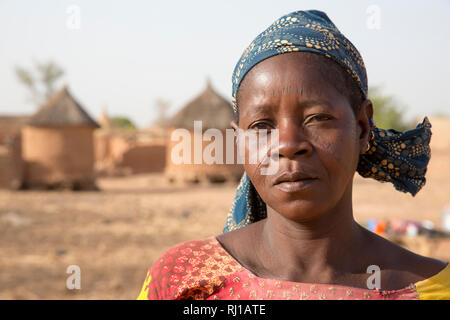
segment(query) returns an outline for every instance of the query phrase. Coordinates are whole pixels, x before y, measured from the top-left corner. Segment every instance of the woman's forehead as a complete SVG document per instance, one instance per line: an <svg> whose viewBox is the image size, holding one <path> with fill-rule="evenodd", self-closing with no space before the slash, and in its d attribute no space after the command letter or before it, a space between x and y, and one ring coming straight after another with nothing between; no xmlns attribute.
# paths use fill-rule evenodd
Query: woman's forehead
<svg viewBox="0 0 450 320"><path fill-rule="evenodd" d="M327 83L329 78L326 73L332 72L336 73L336 68L331 68L325 57L311 58L308 54L302 53L295 53L291 54L284 54L272 57L261 62L253 67L244 78L238 91L239 98L248 91L252 94L257 90L264 91L269 91L273 94L296 93L303 95L321 94L325 87L328 87Z"/></svg>
<svg viewBox="0 0 450 320"><path fill-rule="evenodd" d="M246 75L241 84L238 94L240 107L247 105L258 107L262 105L272 103L288 96L292 96L300 102L312 101L328 103L330 99L334 98L338 92L330 82L325 72L332 72L325 62L321 62L321 59L311 60L301 54L296 56L285 54L266 59L257 65Z"/></svg>

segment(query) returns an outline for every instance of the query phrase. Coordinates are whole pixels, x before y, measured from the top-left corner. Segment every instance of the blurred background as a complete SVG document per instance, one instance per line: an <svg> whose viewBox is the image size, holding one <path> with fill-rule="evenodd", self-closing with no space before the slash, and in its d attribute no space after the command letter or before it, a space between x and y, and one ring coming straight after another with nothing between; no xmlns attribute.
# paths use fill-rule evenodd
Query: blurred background
<svg viewBox="0 0 450 320"><path fill-rule="evenodd" d="M344 5L335 1L110 1L0 0L0 299L136 299L147 270L163 251L176 243L215 235L221 232L242 170L239 165L178 165L172 162L170 155L175 143L169 139L174 128L192 130L193 120L202 120L203 129L214 128L225 131L231 119L231 75L235 64L248 44L278 17L295 10L317 9L325 11L342 32L355 44L365 60L377 127L411 130L428 115L432 125L431 156L425 187L414 197L396 191L393 186L354 176L354 218L369 229L418 253L450 261L450 106L448 100L450 65L450 3L446 1L346 1ZM81 289L69 289L66 284L70 265L80 266Z"/></svg>

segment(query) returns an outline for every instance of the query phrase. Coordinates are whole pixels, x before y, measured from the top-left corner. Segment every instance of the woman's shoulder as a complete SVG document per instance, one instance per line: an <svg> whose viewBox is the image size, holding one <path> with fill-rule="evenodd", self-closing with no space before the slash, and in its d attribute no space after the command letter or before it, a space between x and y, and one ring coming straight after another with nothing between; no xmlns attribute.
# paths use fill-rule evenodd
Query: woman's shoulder
<svg viewBox="0 0 450 320"><path fill-rule="evenodd" d="M410 266L410 271L419 277L414 283L418 295L421 300L439 300L441 299L450 300L450 266L448 262L441 261L441 260L425 256L407 250L406 256L408 257L403 260Z"/></svg>
<svg viewBox="0 0 450 320"><path fill-rule="evenodd" d="M406 267L413 272L420 274L425 278L435 274L447 265L447 263L440 260L422 255L412 251L390 240L375 234L367 232L371 234L371 239L372 245L371 250L381 252L384 259L391 261L393 266L395 266L399 269Z"/></svg>
<svg viewBox="0 0 450 320"><path fill-rule="evenodd" d="M179 243L167 249L154 263L149 270L139 298L155 300L168 299L184 299L188 298L203 299L215 292L226 279L228 275L235 273L241 269L238 263L229 255L226 252L217 241L215 237L207 238Z"/></svg>
<svg viewBox="0 0 450 320"><path fill-rule="evenodd" d="M423 298L422 292L429 292L430 288L435 292L438 287L440 292L444 292L448 300L450 297L450 267L448 263L437 259L421 255L412 251L378 235L372 234L371 239L372 245L369 251L373 253L380 258L380 268L385 270L384 279L394 287L398 287L406 283L415 283L417 291L421 299ZM432 287L428 286L433 283ZM436 285L438 281L440 284Z"/></svg>

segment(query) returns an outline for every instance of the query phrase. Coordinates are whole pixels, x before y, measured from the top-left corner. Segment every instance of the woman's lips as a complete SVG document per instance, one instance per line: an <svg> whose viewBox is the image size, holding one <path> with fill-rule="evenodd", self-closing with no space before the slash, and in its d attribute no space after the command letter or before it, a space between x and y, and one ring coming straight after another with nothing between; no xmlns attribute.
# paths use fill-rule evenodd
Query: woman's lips
<svg viewBox="0 0 450 320"><path fill-rule="evenodd" d="M312 184L318 181L318 179L316 178L308 178L310 179L305 179L294 181L289 181L281 182L277 184L275 184L275 187L282 191L287 192L296 192L301 191L308 188L312 186Z"/></svg>
<svg viewBox="0 0 450 320"><path fill-rule="evenodd" d="M291 172L287 171L282 173L274 179L274 186L283 192L287 192L291 193L301 191L311 187L313 184L319 180L317 175L310 173L306 171L295 171Z"/></svg>

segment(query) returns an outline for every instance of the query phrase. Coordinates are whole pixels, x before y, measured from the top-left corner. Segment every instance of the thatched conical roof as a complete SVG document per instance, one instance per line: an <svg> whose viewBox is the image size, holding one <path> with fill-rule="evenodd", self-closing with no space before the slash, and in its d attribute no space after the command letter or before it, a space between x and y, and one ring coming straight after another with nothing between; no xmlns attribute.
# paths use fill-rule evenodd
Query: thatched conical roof
<svg viewBox="0 0 450 320"><path fill-rule="evenodd" d="M230 128L230 123L233 118L233 112L230 102L228 101L215 91L208 80L206 87L199 95L189 102L177 113L164 124L169 127L192 129L194 128L194 121L202 120L202 129L214 128L221 129Z"/></svg>
<svg viewBox="0 0 450 320"><path fill-rule="evenodd" d="M28 124L35 126L50 126L73 125L85 125L99 128L99 126L73 97L65 85L63 88L50 97L46 103L40 107L36 114L32 116Z"/></svg>

